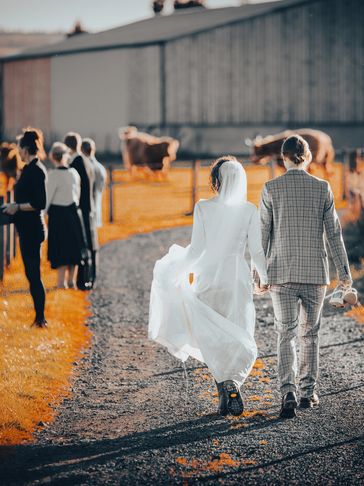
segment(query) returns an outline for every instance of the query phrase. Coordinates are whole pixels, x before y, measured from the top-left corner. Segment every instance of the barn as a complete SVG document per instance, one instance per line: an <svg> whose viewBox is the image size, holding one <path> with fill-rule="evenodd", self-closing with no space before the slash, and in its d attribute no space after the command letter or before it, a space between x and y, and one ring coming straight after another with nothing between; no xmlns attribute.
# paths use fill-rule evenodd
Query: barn
<svg viewBox="0 0 364 486"><path fill-rule="evenodd" d="M273 2L210 10L191 9L166 16L159 16L103 32L76 36L54 44L31 49L1 60L2 94L2 139L12 139L22 127L31 124L43 128L48 141L61 138L66 131L73 130L94 137L100 150L115 152L119 151L118 127L131 124L158 134L168 134L181 140L181 150L185 153L217 154L223 152L240 153L246 151L244 140L257 134L266 135L288 128L315 127L328 132L333 138L336 148L364 146L364 2L360 0L283 0Z"/></svg>

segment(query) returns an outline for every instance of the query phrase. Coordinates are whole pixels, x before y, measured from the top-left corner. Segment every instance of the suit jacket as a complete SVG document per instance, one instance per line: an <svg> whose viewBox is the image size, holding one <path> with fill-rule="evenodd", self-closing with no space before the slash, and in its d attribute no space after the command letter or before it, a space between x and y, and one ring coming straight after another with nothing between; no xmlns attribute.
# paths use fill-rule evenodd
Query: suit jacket
<svg viewBox="0 0 364 486"><path fill-rule="evenodd" d="M81 182L80 202L79 205L84 215L92 214L94 211L94 206L93 191L95 180L94 170L92 164L87 158L80 154L76 154L71 161L70 166L76 170L80 176Z"/></svg>
<svg viewBox="0 0 364 486"><path fill-rule="evenodd" d="M288 171L283 175L266 183L263 189L260 207L260 213L263 248L267 258L268 279L270 284L281 284L289 282L315 284L326 284L330 282L328 261L325 244L325 234L338 275L339 279L347 279L351 278L348 260L343 240L340 222L335 209L332 190L328 182L317 178L309 174L304 170L293 169Z"/></svg>

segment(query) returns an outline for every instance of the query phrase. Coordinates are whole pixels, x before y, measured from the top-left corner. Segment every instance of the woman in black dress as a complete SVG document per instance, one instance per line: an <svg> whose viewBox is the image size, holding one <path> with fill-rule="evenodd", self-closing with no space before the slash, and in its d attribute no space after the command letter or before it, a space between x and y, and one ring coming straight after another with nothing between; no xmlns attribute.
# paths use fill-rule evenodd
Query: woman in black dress
<svg viewBox="0 0 364 486"><path fill-rule="evenodd" d="M76 288L76 279L78 266L82 258L82 251L85 245L83 241L82 229L79 216L77 209L79 204L80 194L80 177L77 171L73 168L68 167L69 150L63 143L55 142L52 147L49 156L55 168L49 172L47 186L47 206L46 210L48 214L48 258L53 269L57 269L58 273L58 288Z"/></svg>
<svg viewBox="0 0 364 486"><path fill-rule="evenodd" d="M44 221L43 210L46 206L46 183L47 175L46 170L39 158L44 158L43 135L40 130L32 128L23 129L23 134L18 137L19 152L25 166L14 188L15 196L15 203L7 204L4 212L14 216L14 222L19 235L20 248L26 274L30 287L30 291L33 301L36 315L33 325L42 328L48 326L44 315L45 299L45 290L41 278L40 265L41 243L46 239L46 227Z"/></svg>

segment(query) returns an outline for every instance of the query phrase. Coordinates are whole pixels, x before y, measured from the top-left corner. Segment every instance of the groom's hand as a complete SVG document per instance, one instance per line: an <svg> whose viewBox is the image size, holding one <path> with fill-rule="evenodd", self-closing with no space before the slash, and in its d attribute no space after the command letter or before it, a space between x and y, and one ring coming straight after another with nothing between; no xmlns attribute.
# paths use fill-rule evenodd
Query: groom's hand
<svg viewBox="0 0 364 486"><path fill-rule="evenodd" d="M340 280L339 285L344 288L344 289L349 288L352 286L353 281L350 279L346 279L344 280Z"/></svg>
<svg viewBox="0 0 364 486"><path fill-rule="evenodd" d="M263 295L269 291L269 285L267 284L263 284L259 283L259 284L256 283L254 287L254 294L259 295Z"/></svg>

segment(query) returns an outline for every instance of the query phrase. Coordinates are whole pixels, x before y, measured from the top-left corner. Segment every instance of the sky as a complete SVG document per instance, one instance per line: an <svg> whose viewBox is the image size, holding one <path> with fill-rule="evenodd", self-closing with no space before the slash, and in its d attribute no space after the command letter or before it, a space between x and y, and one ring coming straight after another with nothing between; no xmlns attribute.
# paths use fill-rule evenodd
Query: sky
<svg viewBox="0 0 364 486"><path fill-rule="evenodd" d="M13 31L69 31L77 19L81 20L83 27L89 31L98 31L108 29L145 18L152 15L151 0L0 0L0 30ZM241 4L240 0L207 0L206 5L210 8L236 6ZM173 4L172 0L166 0Z"/></svg>

